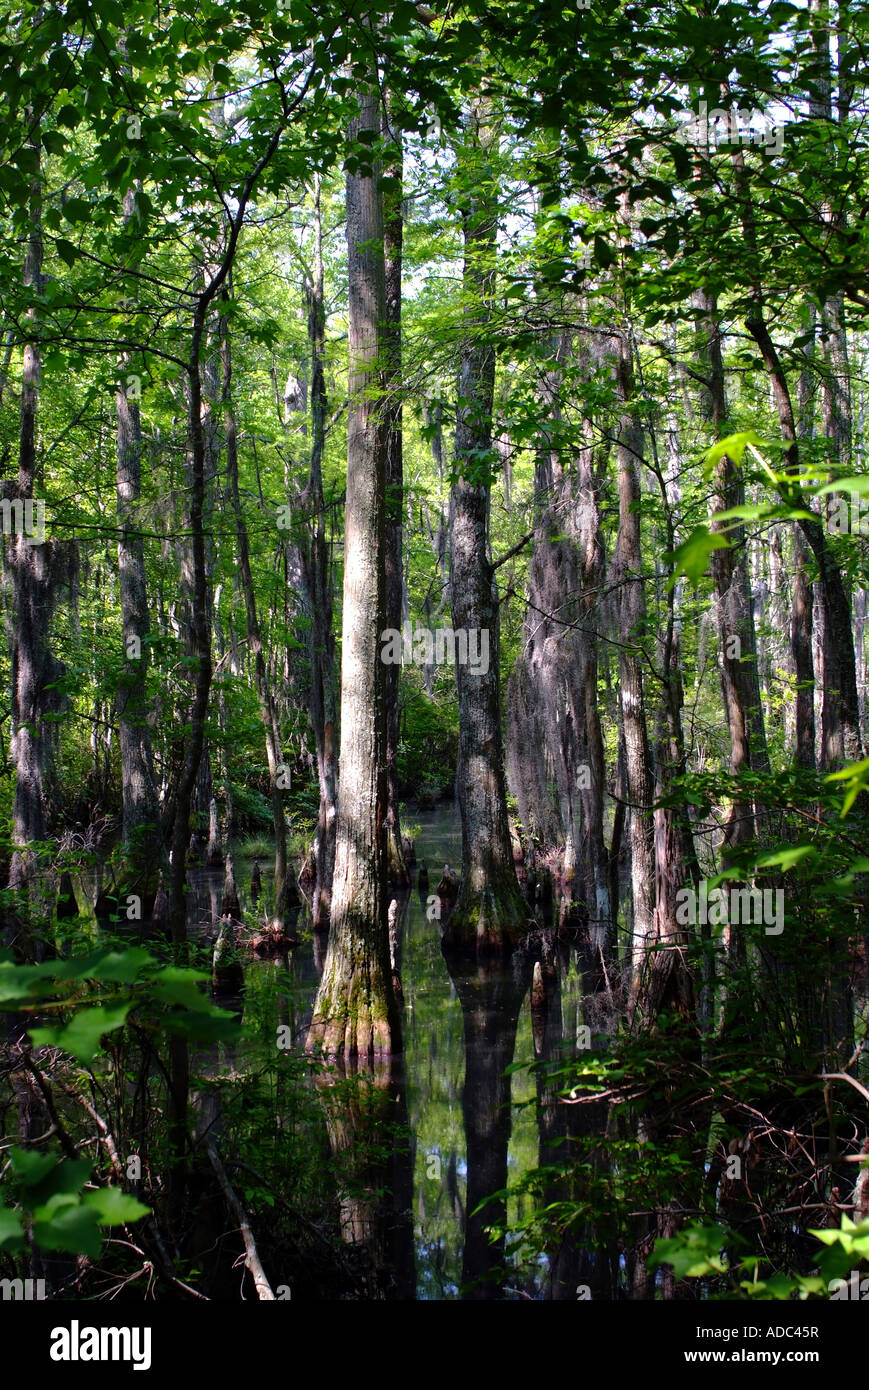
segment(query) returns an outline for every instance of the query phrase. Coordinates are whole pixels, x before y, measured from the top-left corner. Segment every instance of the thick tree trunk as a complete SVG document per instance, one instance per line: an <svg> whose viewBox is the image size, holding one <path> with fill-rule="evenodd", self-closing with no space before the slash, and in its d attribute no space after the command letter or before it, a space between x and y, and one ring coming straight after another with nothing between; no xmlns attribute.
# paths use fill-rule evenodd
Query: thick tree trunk
<svg viewBox="0 0 869 1390"><path fill-rule="evenodd" d="M466 326L457 389L459 404L455 446L456 481L452 489L451 602L454 631L467 634L469 652L473 640L478 654L488 650L488 659L473 666L456 658L460 726L457 789L462 825L462 880L458 899L446 925L444 946L474 946L483 950L504 948L526 930L527 912L516 876L508 823L502 748L499 671L499 612L497 586L489 552L489 516L495 350L487 340L488 315L494 289L497 211L493 204L491 171L485 171L485 137L479 130L481 111L478 107L469 119L468 151L474 150L474 178L482 196L470 197L463 213Z"/></svg>
<svg viewBox="0 0 869 1390"><path fill-rule="evenodd" d="M382 207L376 162L347 175L346 201L349 299L349 410L342 639L341 742L337 837L330 940L308 1039L309 1048L321 1046L326 1054L372 1058L400 1048L398 1013L393 991L388 942L385 821L386 805L385 752L385 668L380 656L385 622L385 509L387 425L383 394L383 327L386 323ZM379 104L373 73L370 88L360 94L360 112L349 128L352 141L362 132L381 132Z"/></svg>
<svg viewBox="0 0 869 1390"><path fill-rule="evenodd" d="M856 590L854 597L854 635L859 717L862 744L865 749L869 740L867 732L867 666L865 638L867 613L867 600L869 593L866 588L861 587Z"/></svg>
<svg viewBox="0 0 869 1390"><path fill-rule="evenodd" d="M590 439L578 454L575 516L583 596L580 627L577 633L578 663L578 688L581 693L580 720L582 732L579 763L588 765L589 777L578 779L586 879L591 926L590 940L594 948L605 953L607 959L617 960L616 923L610 892L610 863L604 835L604 802L606 779L603 736L598 701L599 658L597 637L593 631L582 630L587 626L594 627L600 589L604 581L605 559L598 494L602 482L595 474L592 443Z"/></svg>
<svg viewBox="0 0 869 1390"><path fill-rule="evenodd" d="M583 720L574 716L574 699L582 700L575 667L576 632L571 630L578 613L576 594L580 586L577 555L572 533L572 488L544 427L537 449L534 480L535 509L533 546L528 573L528 604L523 629L523 644L508 686L509 721L508 762L527 850L563 851L565 876L574 880L581 816L577 787L588 779L577 776L578 742L582 738ZM558 391L561 372L557 369L545 373L537 391L543 414L557 425L559 417ZM570 347L567 334L554 343L554 359L561 364Z"/></svg>
<svg viewBox="0 0 869 1390"><path fill-rule="evenodd" d="M815 559L819 574L818 594L823 615L822 650L822 733L820 763L822 769L836 764L841 758L860 759L862 752L859 723L855 660L850 605L841 570L835 562L820 520L807 517L798 523ZM784 444L784 478L780 478L778 491L787 505L811 513L797 480L799 472L799 449L797 431L788 381L766 323L761 287L755 284L746 325L757 344L769 376ZM826 1065L835 1064L836 1049L841 1047L846 1057L852 1053L853 1028L849 963L847 957L847 934L832 940L829 987L832 1004L826 1027ZM744 224L749 242L753 237L752 205L748 201ZM838 700L837 716L831 713L830 703Z"/></svg>
<svg viewBox="0 0 869 1390"><path fill-rule="evenodd" d="M214 289L201 295L195 310L188 363L188 436L190 488L189 517L191 546L190 641L195 664L194 689L181 767L175 792L172 831L168 928L176 965L185 966L188 960L185 884L187 848L190 836L191 806L205 739L205 727L212 672L204 519L206 500L207 459L203 428L201 354L207 308ZM189 1049L185 1037L170 1038L169 1062L168 1133L174 1161L170 1174L170 1206L174 1220L180 1220L187 1177L187 1107L189 1088Z"/></svg>
<svg viewBox="0 0 869 1390"><path fill-rule="evenodd" d="M814 588L809 572L811 552L798 526L792 524L794 584L791 599L790 626L790 663L795 685L795 696L793 712L793 744L794 760L797 766L812 768L816 765L815 672L813 653L813 626ZM798 439L811 441L814 436L814 408L816 393L815 346L813 340L804 350L804 363L798 382L798 417L796 429ZM811 302L806 308L812 334L815 330L816 310Z"/></svg>
<svg viewBox="0 0 869 1390"><path fill-rule="evenodd" d="M509 768L526 842L538 844L545 850L563 847L563 887L569 916L587 929L594 953L614 946L614 925L610 910L607 855L603 832L605 777L603 742L597 702L598 656L593 624L605 564L590 425L587 443L577 450L576 473L565 471L558 451L545 436L538 450L535 472L535 540L528 576L528 607L523 629L523 646L509 683ZM560 417L561 368L545 374L539 393L546 417L557 427ZM563 334L554 354L556 363L563 363L570 345L569 335Z"/></svg>
<svg viewBox="0 0 869 1390"><path fill-rule="evenodd" d="M659 642L659 659L662 683L661 702L657 720L655 760L655 808L653 814L655 863L655 932L658 949L649 964L646 987L639 1009L649 1023L655 1023L663 1012L676 1016L680 1022L696 1029L695 983L686 948L692 944L692 935L677 924L678 893L689 879L696 886L700 876L691 824L686 805L659 804L671 797L673 779L685 776L687 765L682 720L684 702L680 655L681 622L677 619L678 587L668 582L666 592L666 620ZM666 478L659 467L654 432L650 423L650 441L654 454L654 468L661 490L665 521L666 554L675 550L675 531L672 502L680 500L678 448L672 453ZM707 967L700 1002L701 1012L707 1020L711 1013L712 970Z"/></svg>
<svg viewBox="0 0 869 1390"><path fill-rule="evenodd" d="M178 963L187 960L185 897L185 859L190 823L190 808L203 748L212 670L209 624L210 598L206 563L204 517L207 500L207 463L203 416L202 357L207 316L211 305L231 271L246 210L255 183L277 149L283 127L279 123L255 168L249 173L230 219L221 263L195 300L187 365L188 385L188 444L190 465L191 605L192 652L195 662L194 693L181 769L176 790L172 834L171 888L169 902L170 933ZM183 1126L184 1116L177 1113L174 1123ZM183 1149L183 1132L175 1136ZM180 1102L180 1088L175 1097Z"/></svg>
<svg viewBox="0 0 869 1390"><path fill-rule="evenodd" d="M47 838L46 806L53 780L50 732L45 720L51 701L49 686L58 673L49 647L49 628L59 568L56 543L44 539L37 500L35 529L30 523L37 472L37 418L40 378L40 357L36 308L30 307L25 318L34 331L32 339L24 343L20 414L19 467L17 485L5 489L18 523L6 551L7 584L11 590L10 619L11 716L10 754L15 771L12 836L14 848L9 875L9 888L27 891L32 889L37 870L38 844ZM29 147L37 159L30 187L30 229L24 272L24 285L38 294L43 279L42 195L38 117L28 109Z"/></svg>

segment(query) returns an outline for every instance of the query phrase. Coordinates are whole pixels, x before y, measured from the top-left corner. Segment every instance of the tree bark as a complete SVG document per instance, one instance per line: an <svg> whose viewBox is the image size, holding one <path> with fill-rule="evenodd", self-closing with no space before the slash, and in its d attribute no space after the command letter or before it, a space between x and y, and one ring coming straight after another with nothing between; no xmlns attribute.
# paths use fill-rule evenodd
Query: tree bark
<svg viewBox="0 0 869 1390"><path fill-rule="evenodd" d="M384 251L386 307L387 470L386 567L386 627L397 631L401 628L403 607L402 525L403 507L402 372L401 310L402 306L402 244L403 234L402 201L403 151L396 100L386 97L383 114L384 134L388 156L384 174L390 181L384 194ZM386 833L388 878L393 887L402 888L410 885L410 876L402 850L398 782L399 700L400 665L395 663L386 666L386 772L387 786Z"/></svg>
<svg viewBox="0 0 869 1390"><path fill-rule="evenodd" d="M279 932L285 926L288 906L298 904L298 890L294 879L288 874L287 827L281 788L278 781L281 752L279 726L262 644L250 558L249 540L239 489L237 433L232 400L232 365L229 332L225 319L221 319L220 328L222 372L222 395L226 444L227 482L235 518L240 580L244 597L249 650L254 662L254 674L264 732L270 780L270 793L275 845L274 892L275 901L271 927Z"/></svg>
<svg viewBox="0 0 869 1390"><path fill-rule="evenodd" d="M731 545L712 552L710 564L716 590L722 697L730 739L732 773L737 776L749 770L769 769L757 661L757 647L743 527L729 533ZM706 405L708 415L719 437L726 429L728 415L720 330L715 299L701 289L693 295L704 337L704 360L707 373ZM725 453L716 466L714 481L716 510L725 510L745 503L744 491L731 457ZM754 835L756 807L747 801L733 801L724 830L724 845L734 847L745 844ZM712 529L718 529L713 512Z"/></svg>
<svg viewBox="0 0 869 1390"><path fill-rule="evenodd" d="M138 529L137 509L141 493L142 435L139 402L132 390L129 395L123 380L116 394L117 444L116 492L117 496L119 586L124 650L122 671L116 694L121 763L122 799L122 838L126 858L134 870L141 869L149 879L149 892L156 892L156 881L151 889L150 880L165 861L146 695L150 627L143 541ZM129 229L135 214L135 195L131 189L124 197L125 226Z"/></svg>
<svg viewBox="0 0 869 1390"><path fill-rule="evenodd" d="M822 715L822 727L828 730L828 742L822 739L821 766L834 766L841 758L858 759L862 753L850 603L841 572L828 545L820 519L802 519L798 523L817 563L824 620L824 677L821 694L828 713ZM751 286L746 326L757 344L768 375L784 445L784 472L794 478L779 482L778 490L786 505L810 512L797 481L799 466L798 436L789 385L766 321L763 288L758 277ZM742 152L737 150L731 156L743 205L742 222L744 237L755 264L759 264L753 205Z"/></svg>
<svg viewBox="0 0 869 1390"><path fill-rule="evenodd" d="M59 569L58 546L51 541L36 542L25 511L10 539L6 555L7 583L12 593L9 620L11 683L11 726L10 753L15 772L12 837L14 847L9 874L9 888L30 892L34 888L40 843L47 837L46 808L53 782L50 731L44 720L51 701L49 686L59 673L47 643ZM6 487L7 498L21 508L33 502L37 473L37 419L40 379L37 308L34 303L26 312L26 322L33 335L24 343L20 414L19 463L17 486ZM36 297L41 290L43 261L41 145L38 116L27 108L28 146L36 156L36 168L30 183L29 234L23 281Z"/></svg>
<svg viewBox="0 0 869 1390"><path fill-rule="evenodd" d="M457 787L462 827L462 880L458 899L445 927L443 946L474 946L479 950L503 949L526 930L527 912L516 876L508 823L502 747L499 670L499 612L497 586L490 556L489 525L495 350L485 337L495 283L497 208L493 199L491 170L486 168L491 136L485 129L486 109L481 101L470 112L465 157L474 186L480 191L469 196L462 212L464 244L464 284L467 306L457 390L459 401L455 445L456 481L452 488L451 601L454 631L474 635L480 652L488 642L488 670L456 660L460 724Z"/></svg>
<svg viewBox="0 0 869 1390"><path fill-rule="evenodd" d="M631 409L634 396L634 378L630 335L626 324L616 337L616 381L621 410L617 443L619 522L612 569L616 587L619 629L620 702L624 742L630 842L633 913L632 950L632 996L638 995L654 938L654 915L655 867L652 810L653 781L644 695L642 644L646 637L646 605L643 587L639 506L639 468L643 447L642 429Z"/></svg>
<svg viewBox="0 0 869 1390"><path fill-rule="evenodd" d="M383 395L384 327L386 320L382 207L377 160L347 174L346 197L349 300L349 414L342 637L341 742L336 851L330 939L308 1039L309 1048L320 1046L326 1054L372 1059L400 1049L398 1012L393 992L388 943L386 857L385 684L381 645L385 621L385 512L387 421ZM359 116L350 123L349 140L353 143L362 132L381 132L376 73L372 71L359 97Z"/></svg>
<svg viewBox="0 0 869 1390"><path fill-rule="evenodd" d="M806 519L798 523L817 563L825 617L823 699L826 707L836 702L838 716L829 709L821 721L828 735L822 746L822 767L833 767L843 756L854 761L862 756L857 693L856 668L850 605L842 574L831 552L820 519ZM797 476L799 464L799 452L793 408L787 380L765 321L760 293L756 291L754 304L746 323L759 348L771 382L785 448L785 473ZM778 486L783 500L792 507L810 512L798 483L787 480Z"/></svg>
<svg viewBox="0 0 869 1390"><path fill-rule="evenodd" d="M794 528L794 553L795 569L790 624L790 639L796 689L795 712L795 760L798 766L812 769L815 765L815 719L814 702L815 680L812 644L813 588L808 572L809 549L799 529Z"/></svg>
<svg viewBox="0 0 869 1390"><path fill-rule="evenodd" d="M319 789L315 877L313 900L313 929L327 928L329 922L334 871L338 773L337 754L337 716L335 694L335 645L332 624L333 607L329 548L326 537L322 466L325 443L327 403L325 379L325 311L319 174L314 181L314 240L313 275L307 288L308 332L311 357L311 446L308 481L299 503L302 515L311 525L299 547L299 560L309 615L309 651L311 671L310 714L315 740Z"/></svg>

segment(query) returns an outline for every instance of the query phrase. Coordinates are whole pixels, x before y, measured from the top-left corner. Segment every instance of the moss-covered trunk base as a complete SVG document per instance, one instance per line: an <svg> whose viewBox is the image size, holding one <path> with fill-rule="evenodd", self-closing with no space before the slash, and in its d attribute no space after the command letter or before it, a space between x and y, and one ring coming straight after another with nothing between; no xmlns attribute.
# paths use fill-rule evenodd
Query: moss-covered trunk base
<svg viewBox="0 0 869 1390"><path fill-rule="evenodd" d="M324 1056L376 1060L400 1051L400 1027L388 959L381 959L382 952L374 949L371 940L375 924L348 915L339 929L330 940L323 974L315 1003L307 1044L308 1052L322 1052Z"/></svg>
<svg viewBox="0 0 869 1390"><path fill-rule="evenodd" d="M490 879L476 891L469 880L463 879L456 904L446 921L442 941L444 952L475 952L479 956L501 955L512 951L524 940L532 923L529 911L514 874L511 878L505 875L502 879Z"/></svg>

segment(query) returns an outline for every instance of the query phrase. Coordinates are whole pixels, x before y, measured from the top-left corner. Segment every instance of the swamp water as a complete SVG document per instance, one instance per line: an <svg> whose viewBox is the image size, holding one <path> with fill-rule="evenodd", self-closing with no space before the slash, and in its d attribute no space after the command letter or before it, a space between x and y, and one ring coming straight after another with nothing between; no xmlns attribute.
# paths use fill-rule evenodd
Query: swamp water
<svg viewBox="0 0 869 1390"><path fill-rule="evenodd" d="M529 951L506 968L476 969L453 981L441 950L441 923L428 919L426 893L433 893L446 862L458 873L461 860L460 825L452 807L417 811L413 887L400 901L403 1050L388 1076L374 1077L375 1101L366 1117L354 1100L333 1107L323 1096L330 1088L312 1079L325 1111L329 1146L349 1176L346 1191L339 1191L341 1235L348 1246L365 1246L382 1272L376 1297L430 1300L473 1298L576 1298L576 1282L584 1276L579 1253L516 1263L510 1254L513 1237L494 1247L487 1229L496 1221L521 1219L531 1199L521 1194L475 1211L494 1192L513 1186L530 1170L566 1155L569 1110L528 1066L541 1057L550 1062L574 1055L582 1024L583 985L574 950L556 943L543 978ZM275 1103L265 1121L290 1146L298 1119L282 1113L281 1069L299 1069L325 954L325 933L312 936L306 904L295 927L302 944L282 957L262 959L243 952L244 985L235 993L214 992L215 1001L244 1022L244 1037L235 1045L210 1047L191 1056L192 1100L199 1132L220 1133L220 1080L268 1076ZM223 870L190 868L188 899L190 942L200 969L207 962L220 914ZM244 922L252 927L263 912L249 901L252 862L235 851L235 869ZM353 1172L355 1154L379 1152L380 1163ZM430 886L423 894L415 886L423 861L428 867ZM266 897L271 889L271 864L263 857L260 866ZM303 1208L304 1195L288 1191L283 1196Z"/></svg>

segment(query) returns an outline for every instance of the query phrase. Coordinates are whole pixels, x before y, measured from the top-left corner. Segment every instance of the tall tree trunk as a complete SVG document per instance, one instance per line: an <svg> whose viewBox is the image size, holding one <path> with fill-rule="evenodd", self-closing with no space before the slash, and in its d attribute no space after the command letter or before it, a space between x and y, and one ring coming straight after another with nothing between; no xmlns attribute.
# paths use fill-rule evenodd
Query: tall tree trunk
<svg viewBox="0 0 869 1390"><path fill-rule="evenodd" d="M565 881L573 882L581 830L581 812L576 790L589 779L577 772L584 721L574 715L574 698L581 699L574 663L579 634L571 629L577 612L575 595L580 585L576 549L572 534L572 488L545 423L536 450L534 481L534 536L527 583L528 603L524 622L522 647L508 684L508 765L528 852L533 845L544 850L563 850ZM558 392L563 361L570 348L570 335L562 334L552 341L554 368L544 372L536 392L543 416L557 427L559 416ZM591 916L583 884L582 903Z"/></svg>
<svg viewBox="0 0 869 1390"><path fill-rule="evenodd" d="M862 751L850 603L842 573L831 552L820 520L805 518L798 523L817 563L824 620L824 675L822 697L828 709L821 722L828 731L829 743L822 740L821 765L832 766L844 756L849 759L859 759ZM797 479L799 468L798 435L788 381L766 321L763 289L758 273L752 282L746 325L758 347L769 378L784 446L784 472L791 477L779 482L778 491L787 505L810 512ZM760 265L751 190L741 150L731 155L741 200L743 236L755 266Z"/></svg>
<svg viewBox="0 0 869 1390"><path fill-rule="evenodd" d="M825 299L820 311L818 341L824 368L821 380L821 414L829 461L847 474L851 472L852 422L848 353L844 322L844 294L839 291ZM825 601L822 639L825 669L831 676L822 686L821 730L822 767L838 766L846 757L853 758L859 755L859 708L856 720L856 733L841 716L839 683L843 662L848 659L841 646ZM810 0L811 31L814 54L811 76L810 113L832 135L834 123L847 121L850 103L850 92L844 80L839 87L838 113L834 112L832 70L829 36L831 18L828 0ZM824 205L819 215L825 233L832 229L841 236L845 229L844 211ZM840 63L845 71L846 19L840 31ZM837 157L836 142L831 138L827 145L827 155L834 168ZM827 506L833 506L836 500L830 496Z"/></svg>
<svg viewBox="0 0 869 1390"><path fill-rule="evenodd" d="M171 938L179 964L187 960L185 895L186 855L190 832L190 813L205 737L205 724L212 672L210 636L208 622L208 593L203 519L206 487L206 456L202 417L201 351L207 303L202 295L195 315L188 366L189 385L188 424L190 471L190 508L189 515L192 569L191 578L190 639L195 668L193 697L174 805L169 922Z"/></svg>
<svg viewBox="0 0 869 1390"><path fill-rule="evenodd" d="M716 590L722 697L730 737L731 771L737 776L748 771L768 768L751 591L746 560L744 527L733 532L731 546L713 551L710 564ZM707 374L706 410L718 436L725 432L728 415L721 341L716 300L701 289L693 295L705 341L703 353ZM715 467L715 511L725 510L745 503L744 490L731 458L725 453ZM746 843L754 836L756 807L746 800L732 802L724 833L724 844L731 849ZM712 529L718 529L713 512Z"/></svg>
<svg viewBox="0 0 869 1390"><path fill-rule="evenodd" d="M639 506L639 467L643 451L643 431L632 409L635 392L630 332L626 324L616 337L616 380L621 409L617 446L619 524L612 569L617 596L619 631L620 704L625 750L625 764L630 838L633 915L632 956L632 994L636 999L654 942L654 899L655 871L652 809L653 779L648 737L643 676L643 643L647 638L645 597L643 587Z"/></svg>
<svg viewBox="0 0 869 1390"><path fill-rule="evenodd" d="M190 809L204 743L205 725L212 673L209 624L210 598L206 564L204 517L206 502L207 459L203 420L203 349L209 308L230 274L251 193L258 179L278 147L285 122L280 122L271 136L265 151L246 179L229 222L221 263L195 299L187 364L188 389L188 446L190 463L191 605L192 651L195 662L194 695L175 797L172 843L171 887L169 907L170 934L178 963L187 959L185 899L185 859L190 823Z"/></svg>
<svg viewBox="0 0 869 1390"><path fill-rule="evenodd" d="M528 606L523 628L523 645L509 682L509 767L526 841L549 849L564 846L563 885L571 917L589 931L589 941L595 955L614 946L614 924L611 917L606 846L603 831L605 767L597 688L598 657L593 618L599 599L604 562L591 424L586 421L586 441L576 451L575 473L566 469L545 425L536 458L534 547L528 573ZM562 367L571 346L571 334L560 334L551 357L555 366L545 373L538 392L543 413L556 432L561 419Z"/></svg>
<svg viewBox="0 0 869 1390"><path fill-rule="evenodd" d="M813 586L808 574L809 548L799 529L794 528L794 584L791 608L790 629L791 650L796 688L795 715L795 760L798 766L812 769L815 765L815 718L814 703L815 681L812 647L813 601Z"/></svg>
<svg viewBox="0 0 869 1390"><path fill-rule="evenodd" d="M124 648L122 673L115 693L121 758L122 807L122 835L125 857L130 868L146 874L149 894L157 891L152 879L165 860L146 696L150 626L143 540L138 528L137 510L141 492L142 438L140 411L134 382L128 390L123 380L116 394L117 444L116 491L117 496L119 587ZM135 216L135 192L129 189L124 200L124 217L127 230Z"/></svg>
<svg viewBox="0 0 869 1390"><path fill-rule="evenodd" d="M186 966L189 957L186 924L186 858L189 839L191 806L201 761L212 672L210 635L208 622L209 600L205 550L204 514L206 499L207 456L203 426L201 355L207 310L212 296L207 291L200 295L195 311L188 362L188 441L190 472L190 504L189 519L191 542L190 639L195 668L193 695L180 772L175 790L171 848L171 865L168 924L176 965ZM170 1174L170 1205L174 1220L181 1220L187 1173L187 1108L189 1088L189 1050L186 1038L179 1036L170 1038L168 1098L168 1137L174 1161Z"/></svg>
<svg viewBox="0 0 869 1390"><path fill-rule="evenodd" d="M865 642L868 590L861 586L854 592L854 634L856 671L858 694L859 720L863 747L865 748L869 739L867 731L867 666Z"/></svg>
<svg viewBox="0 0 869 1390"><path fill-rule="evenodd" d="M55 677L55 663L49 649L49 628L59 566L56 543L44 540L39 508L45 504L36 501L37 532L31 525L37 470L37 419L40 377L37 310L31 305L25 317L33 336L24 344L20 415L19 467L17 485L5 490L16 523L7 551L7 581L11 589L10 617L11 721L10 752L15 771L12 840L15 847L10 866L9 888L32 891L37 871L38 844L47 838L46 804L53 779L50 736L45 719L50 700L49 686ZM25 286L37 296L41 288L43 260L41 146L38 115L27 109L28 145L35 156L35 170L30 183L29 236L23 277Z"/></svg>
<svg viewBox="0 0 869 1390"><path fill-rule="evenodd" d="M495 350L486 338L494 291L497 217L491 170L486 168L491 136L485 129L486 110L480 101L469 114L465 152L466 174L480 192L469 196L462 210L464 245L464 287L467 307L457 391L459 402L455 447L456 481L452 488L451 601L454 630L476 640L478 654L488 645L488 660L473 667L457 658L456 666L460 723L457 787L462 827L462 880L458 899L445 928L443 945L502 949L525 930L527 912L516 877L508 822L502 748L499 671L499 612L497 586L489 549L489 526Z"/></svg>
<svg viewBox="0 0 869 1390"><path fill-rule="evenodd" d="M654 925L657 949L648 964L639 1011L648 1024L656 1024L663 1012L676 1016L679 1025L696 1031L696 1006L694 980L686 952L693 936L677 924L678 894L690 877L696 887L700 876L688 808L671 804L673 779L685 776L687 762L682 721L684 701L680 655L681 622L677 618L679 594L671 569L660 576L667 579L664 626L658 641L658 663L661 675L661 703L657 718L655 754L655 807L653 813L655 871ZM645 460L658 481L664 518L664 551L671 556L675 548L674 502L681 502L678 436L676 424L672 421L666 474L660 463L654 420L648 420L648 436L651 456ZM708 969L700 1004L707 1018L711 1010L712 974ZM646 388L640 377L640 388L645 396Z"/></svg>
<svg viewBox="0 0 869 1390"><path fill-rule="evenodd" d="M794 720L794 760L798 766L813 768L816 763L815 675L813 653L813 625L814 591L809 571L811 552L798 526L794 523L792 527L794 579L790 619L790 659L795 683ZM815 349L814 338L804 350L804 363L798 382L798 406L797 437L801 441L814 438L814 406L816 394ZM814 336L817 310L811 302L806 309L809 328Z"/></svg>
<svg viewBox="0 0 869 1390"><path fill-rule="evenodd" d="M315 880L313 902L313 925L316 930L328 926L331 908L337 816L337 716L335 694L335 647L332 623L332 594L330 557L326 534L322 471L327 405L325 378L325 319L320 182L316 175L314 187L314 254L313 277L308 289L308 329L311 357L311 446L308 484L301 498L302 516L310 516L310 531L300 549L300 564L307 597L310 620L309 641L311 672L311 718L315 741L319 787Z"/></svg>
<svg viewBox="0 0 869 1390"><path fill-rule="evenodd" d="M383 118L388 159L384 173L389 182L384 197L384 245L386 312L387 465L386 572L386 627L397 631L401 628L403 607L402 527L403 511L402 372L401 316L402 302L402 244L403 234L402 201L403 156L401 128L398 122L398 105L394 97L385 99ZM386 757L387 803L386 818L387 870L390 883L395 887L408 887L410 878L402 850L398 785L399 701L400 664L391 662L386 669Z"/></svg>
<svg viewBox="0 0 869 1390"><path fill-rule="evenodd" d="M385 506L387 423L383 392L383 327L386 322L382 207L377 160L347 174L346 197L349 301L349 413L342 636L341 742L337 837L330 939L308 1039L309 1047L321 1046L327 1055L372 1058L400 1048L398 1012L393 990L388 941L386 860L385 685L381 648L385 619ZM359 116L350 123L349 139L354 142L363 131L380 135L381 124L375 72L359 97Z"/></svg>
<svg viewBox="0 0 869 1390"><path fill-rule="evenodd" d="M249 649L254 665L254 675L264 732L270 780L271 803L275 845L273 930L279 931L284 927L288 906L298 903L298 892L295 881L288 873L287 830L279 771L281 756L279 726L263 651L250 558L249 542L239 489L237 433L232 400L232 360L228 325L222 317L220 325L222 376L222 395L226 444L227 482L235 518L240 580L244 598Z"/></svg>
<svg viewBox="0 0 869 1390"><path fill-rule="evenodd" d="M581 693L580 718L582 733L582 761L587 761L590 776L580 780L579 793L583 827L587 897L591 912L591 944L609 960L617 960L616 921L611 902L609 857L604 837L604 798L606 787L606 772L600 712L598 706L599 641L594 631L584 630L587 623L593 625L605 572L605 558L598 493L603 482L594 469L594 450L590 436L577 455L577 496L574 511L581 570L582 620L577 634L578 662L578 688Z"/></svg>
<svg viewBox="0 0 869 1390"><path fill-rule="evenodd" d="M859 723L855 658L850 605L841 570L833 557L820 520L805 518L798 523L816 561L825 619L823 700L826 706L837 703L838 717L828 708L822 722L829 736L822 749L822 766L832 766L844 756L849 759L859 759L862 751ZM796 477L800 464L795 420L788 383L764 317L762 299L757 289L747 325L759 348L771 382L785 448L785 472ZM797 482L787 479L778 487L786 504L810 512Z"/></svg>

